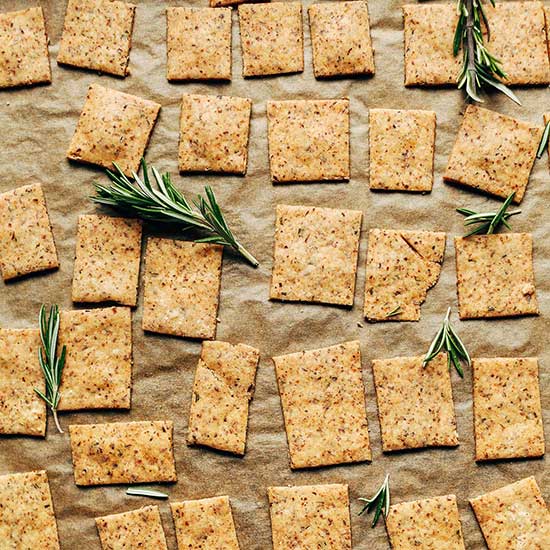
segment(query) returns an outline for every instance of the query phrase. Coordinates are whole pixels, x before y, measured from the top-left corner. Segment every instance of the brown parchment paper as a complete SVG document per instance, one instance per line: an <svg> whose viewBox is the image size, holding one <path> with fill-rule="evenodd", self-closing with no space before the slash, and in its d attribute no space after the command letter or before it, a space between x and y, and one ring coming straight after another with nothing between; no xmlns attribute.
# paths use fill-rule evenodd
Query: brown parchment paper
<svg viewBox="0 0 550 550"><path fill-rule="evenodd" d="M142 333L142 295L134 315L134 358L132 411L126 412L62 413L61 424L170 418L175 424L175 450L179 483L157 487L169 493L171 501L225 494L230 496L242 550L271 549L267 485L344 482L349 484L354 549L389 549L383 522L371 530L369 518L356 516L361 507L357 497L370 495L390 472L393 502L457 493L467 549L486 548L467 499L533 474L550 501L550 473L547 459L475 464L470 370L463 381L452 372L460 448L382 454L371 366L372 358L424 354L449 304L454 307L454 323L473 356L539 356L545 431L550 435L550 251L548 210L550 186L547 156L537 162L522 206L523 214L513 218L514 230L534 233L537 290L542 316L518 319L458 322L457 318L453 236L463 234L462 219L453 209L464 204L477 210L495 207L497 201L442 183L442 174L465 107L463 93L453 89L404 89L401 0L369 0L376 69L374 79L314 80L306 9L311 1L304 1L305 72L297 75L243 80L237 14L233 12L233 80L226 84L196 83L169 84L165 75L165 6L170 5L207 5L207 0L180 1L138 0L130 63L131 74L124 79L57 66L56 61L65 10L66 0L0 0L0 10L9 11L39 4L45 9L53 75L53 84L0 92L0 191L39 181L44 187L61 263L59 271L0 285L0 322L2 327L34 327L41 302L72 308L70 296L77 216L102 210L88 200L94 180L105 178L99 169L71 163L64 158L90 83L97 83L157 101L163 106L147 152L148 161L163 171L171 171L178 186L191 195L212 184L236 233L262 263L256 271L226 251L224 259L217 339L249 344L262 350L255 396L251 405L247 455L242 459L204 449L186 447L185 438L193 378L201 342ZM373 462L364 464L291 472L272 355L326 346L352 339L361 340ZM354 308L270 302L268 298L274 227L274 206L279 203L362 209L364 216ZM266 132L266 101L270 99L333 98L344 96L351 99L351 182L335 184L272 185L269 178ZM429 294L419 323L367 323L362 318L367 231L372 227L441 230L449 234L440 282ZM62 549L100 549L93 517L150 505L152 500L125 496L125 486L80 489L74 485L68 434L58 435L50 420L47 438L5 437L0 439L0 474L46 468L49 474ZM249 167L246 176L177 176L178 123L180 98L183 92L236 95L253 98ZM434 190L431 194L377 193L368 191L368 109L372 107L434 109L438 115ZM550 110L550 97L547 87L517 90L522 108L501 96L490 96L486 106L542 125L542 112ZM168 502L159 502L170 550L177 548Z"/></svg>

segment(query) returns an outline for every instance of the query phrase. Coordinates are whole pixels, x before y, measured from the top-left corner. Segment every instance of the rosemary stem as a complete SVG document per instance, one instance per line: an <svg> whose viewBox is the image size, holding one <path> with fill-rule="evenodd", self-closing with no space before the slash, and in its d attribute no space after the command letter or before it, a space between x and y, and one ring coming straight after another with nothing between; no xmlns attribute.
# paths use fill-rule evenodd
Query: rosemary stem
<svg viewBox="0 0 550 550"><path fill-rule="evenodd" d="M257 259L242 245L237 241L235 241L235 250L240 254L254 267L258 267L259 263Z"/></svg>
<svg viewBox="0 0 550 550"><path fill-rule="evenodd" d="M56 408L51 407L51 409L55 423L56 426L59 433L64 433L63 429L61 427L58 416Z"/></svg>

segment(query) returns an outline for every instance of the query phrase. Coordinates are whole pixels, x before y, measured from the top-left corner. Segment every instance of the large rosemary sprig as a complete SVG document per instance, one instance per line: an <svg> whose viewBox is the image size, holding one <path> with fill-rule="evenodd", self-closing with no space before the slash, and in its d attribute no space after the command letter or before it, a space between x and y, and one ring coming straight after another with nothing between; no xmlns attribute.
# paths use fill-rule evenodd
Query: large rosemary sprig
<svg viewBox="0 0 550 550"><path fill-rule="evenodd" d="M384 481L376 493L370 498L359 498L360 501L365 502L365 505L359 513L359 516L365 513L369 513L373 510L375 510L373 521L371 527L374 529L383 511L385 518L388 515L390 506L389 474L386 476Z"/></svg>
<svg viewBox="0 0 550 550"><path fill-rule="evenodd" d="M212 235L194 241L198 242L219 244L231 247L255 267L260 264L233 235L218 204L213 191L209 186L205 187L205 197L199 195L193 203L195 211L185 197L173 184L169 172L162 175L153 167L152 171L156 186L151 183L146 162L142 159L142 180L133 172L134 184L114 162L115 171L107 170L107 174L112 184L108 186L95 184L97 194L92 198L95 202L114 207L144 219L159 222L179 224L185 230L194 228Z"/></svg>

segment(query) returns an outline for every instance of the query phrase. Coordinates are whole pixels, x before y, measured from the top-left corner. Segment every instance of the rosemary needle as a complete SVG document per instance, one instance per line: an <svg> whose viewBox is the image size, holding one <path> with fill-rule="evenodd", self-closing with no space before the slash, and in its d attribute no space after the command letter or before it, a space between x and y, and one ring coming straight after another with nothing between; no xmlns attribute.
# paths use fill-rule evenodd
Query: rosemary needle
<svg viewBox="0 0 550 550"><path fill-rule="evenodd" d="M385 318L390 318L400 314L402 312L400 304L391 311L385 315Z"/></svg>
<svg viewBox="0 0 550 550"><path fill-rule="evenodd" d="M545 150L548 146L549 141L550 137L550 120L546 125L543 134L537 151L536 156L539 160L541 158Z"/></svg>
<svg viewBox="0 0 550 550"><path fill-rule="evenodd" d="M389 514L390 503L389 473L376 493L370 498L359 498L360 501L365 502L365 505L359 513L359 516L365 513L369 513L373 510L375 510L373 521L371 527L375 527L382 513L383 512L385 518Z"/></svg>
<svg viewBox="0 0 550 550"><path fill-rule="evenodd" d="M132 488L128 488L126 492L127 495L136 496L140 496L154 498L163 499L167 499L168 495L159 491L146 489Z"/></svg>

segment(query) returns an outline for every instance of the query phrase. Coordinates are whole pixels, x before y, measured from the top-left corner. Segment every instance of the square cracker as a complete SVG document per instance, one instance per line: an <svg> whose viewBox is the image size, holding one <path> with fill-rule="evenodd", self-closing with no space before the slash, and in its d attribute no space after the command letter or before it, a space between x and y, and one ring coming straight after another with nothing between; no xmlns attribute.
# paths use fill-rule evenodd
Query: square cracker
<svg viewBox="0 0 550 550"><path fill-rule="evenodd" d="M545 445L539 384L539 370L537 358L487 358L472 360L473 384L474 423L476 448L476 460L488 460L544 456Z"/></svg>
<svg viewBox="0 0 550 550"><path fill-rule="evenodd" d="M245 454L249 406L254 390L256 371L259 359L259 350L243 344L232 345L226 342L214 341L216 342L203 342L201 354L195 375L188 428L188 443L208 446L217 449L241 455Z"/></svg>
<svg viewBox="0 0 550 550"><path fill-rule="evenodd" d="M396 504L391 506L386 521L386 527L392 546L395 550L409 550L415 548L422 548L422 550L465 550L465 548L456 497L455 494Z"/></svg>
<svg viewBox="0 0 550 550"><path fill-rule="evenodd" d="M447 447L458 446L458 441L450 375L445 355L441 354L423 367L423 357L399 357L382 360L374 360L372 365L378 405L378 412L381 428L382 448L384 452L418 448L443 446Z"/></svg>
<svg viewBox="0 0 550 550"><path fill-rule="evenodd" d="M127 176L138 170L161 106L155 102L94 84L89 87L85 104L67 153L67 157L72 160L98 165L107 168L112 168L114 161Z"/></svg>
<svg viewBox="0 0 550 550"><path fill-rule="evenodd" d="M0 476L0 526L2 526L2 548L23 550L25 549L60 550L57 528L48 479L46 471L35 471L33 472L10 474Z"/></svg>
<svg viewBox="0 0 550 550"><path fill-rule="evenodd" d="M505 198L515 191L514 202L520 203L524 196L543 131L542 126L537 126L473 105L468 105L461 126L444 174L444 180L479 190L492 195Z"/></svg>
<svg viewBox="0 0 550 550"><path fill-rule="evenodd" d="M168 81L187 80L205 80L212 79L231 80L231 66L232 62L231 51L232 36L231 31L232 24L231 13L231 8L167 7L167 77Z"/></svg>
<svg viewBox="0 0 550 550"><path fill-rule="evenodd" d="M300 486L292 487L268 487L268 494L270 510L273 545L273 550L287 550L291 548L315 549L325 548L333 550L348 550L352 549L349 505L348 486L341 484Z"/></svg>
<svg viewBox="0 0 550 550"><path fill-rule="evenodd" d="M43 190L41 184L33 184L18 188L0 195L0 270L4 280L10 279L40 271L53 269L59 267L59 263Z"/></svg>
<svg viewBox="0 0 550 550"><path fill-rule="evenodd" d="M156 238L149 238L145 257L144 298L142 328L147 331L193 338L214 339L216 332L217 316L221 278L223 247L219 245L188 242Z"/></svg>
<svg viewBox="0 0 550 550"><path fill-rule="evenodd" d="M384 230L372 229L369 233L368 250L366 268L366 279L364 309L364 316L370 321L415 321L420 319L420 306L425 300L429 289L435 285L439 277L444 256L446 235L442 232Z"/></svg>
<svg viewBox="0 0 550 550"><path fill-rule="evenodd" d="M230 504L229 497L225 496L219 496L210 498L171 503L172 516L174 520L178 549L183 550L221 549L226 550L240 550Z"/></svg>
<svg viewBox="0 0 550 550"><path fill-rule="evenodd" d="M184 94L182 101L180 123L179 159L179 168L180 172L199 171L208 171L245 174L247 166L249 131L252 101L247 98L199 95L192 95Z"/></svg>
<svg viewBox="0 0 550 550"><path fill-rule="evenodd" d="M168 550L162 524L158 506L146 506L139 509L101 517L95 519L103 550L132 550L140 548L145 549Z"/></svg>
<svg viewBox="0 0 550 550"><path fill-rule="evenodd" d="M506 550L520 548L535 550L542 550L547 549L550 541L550 514L534 476L519 481L470 500L470 502L482 531L489 550Z"/></svg>
<svg viewBox="0 0 550 550"><path fill-rule="evenodd" d="M131 46L133 26L136 6L127 2L108 0L69 0L67 7L57 61L58 63L94 70L125 77L128 73L128 65Z"/></svg>
<svg viewBox="0 0 550 550"><path fill-rule="evenodd" d="M267 101L269 159L271 178L273 182L344 181L350 178L349 133L349 99L338 99L336 100L303 100Z"/></svg>
<svg viewBox="0 0 550 550"><path fill-rule="evenodd" d="M75 481L78 486L102 485L126 483L167 482L177 481L177 477L173 453L173 423L169 421L142 421L140 422L128 422L81 425L70 425L69 430Z"/></svg>
<svg viewBox="0 0 550 550"><path fill-rule="evenodd" d="M270 298L275 300L315 302L353 306L362 212L358 211L299 206L277 205L273 267L270 291Z"/></svg>
<svg viewBox="0 0 550 550"><path fill-rule="evenodd" d="M413 110L369 109L369 122L370 166L369 183L370 189L405 191L428 192L432 191L434 163L436 124L436 113L432 111Z"/></svg>
<svg viewBox="0 0 550 550"><path fill-rule="evenodd" d="M45 386L44 378L37 359L40 346L39 329L0 329L0 434L22 434L36 436L44 436L46 427L46 404L34 391L34 387L44 392Z"/></svg>
<svg viewBox="0 0 550 550"><path fill-rule="evenodd" d="M311 34L314 73L317 78L333 76L358 75L372 75L375 71L374 57L370 33L368 6L366 1L355 0L342 2L330 2L311 5L308 10Z"/></svg>
<svg viewBox="0 0 550 550"><path fill-rule="evenodd" d="M461 319L501 317L539 314L539 309L536 296L533 263L533 242L531 234L517 233L473 236L466 238L455 237L455 244L459 314Z"/></svg>
<svg viewBox="0 0 550 550"><path fill-rule="evenodd" d="M239 5L238 9L244 77L284 74L303 72L304 66L302 7L301 2L275 2L263 4L255 3Z"/></svg>
<svg viewBox="0 0 550 550"><path fill-rule="evenodd" d="M305 468L365 461L370 461L372 457L370 448L359 342L353 341L326 348L290 354L272 358L275 366L289 448L291 468Z"/></svg>
<svg viewBox="0 0 550 550"><path fill-rule="evenodd" d="M51 73L48 49L48 39L45 24L43 11L41 7L34 7L28 9L0 14L0 43L2 47L0 51L0 88L31 85L41 83L51 83Z"/></svg>
<svg viewBox="0 0 550 550"><path fill-rule="evenodd" d="M141 220L114 217L90 215L81 215L78 222L76 249L72 287L72 301L77 302L98 302L111 301L130 306L136 306L141 250L142 224Z"/></svg>

